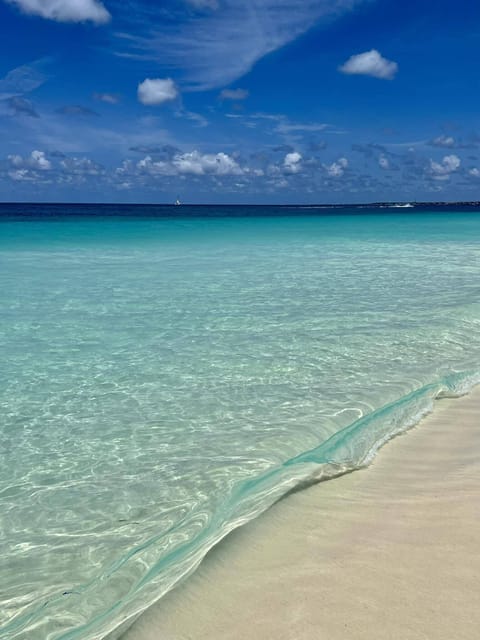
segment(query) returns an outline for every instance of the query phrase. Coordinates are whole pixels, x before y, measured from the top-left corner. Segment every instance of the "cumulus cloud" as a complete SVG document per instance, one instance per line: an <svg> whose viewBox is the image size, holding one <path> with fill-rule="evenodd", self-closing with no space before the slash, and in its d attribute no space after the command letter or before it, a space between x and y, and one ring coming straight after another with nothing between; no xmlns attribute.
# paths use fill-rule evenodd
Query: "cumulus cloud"
<svg viewBox="0 0 480 640"><path fill-rule="evenodd" d="M461 165L461 161L459 157L454 154L449 155L444 157L441 163L430 160L430 172L435 180L447 180L451 173L455 172Z"/></svg>
<svg viewBox="0 0 480 640"><path fill-rule="evenodd" d="M299 152L292 152L291 153L287 153L284 159L283 165L284 169L291 173L297 173L301 170L301 166L302 156Z"/></svg>
<svg viewBox="0 0 480 640"><path fill-rule="evenodd" d="M102 3L97 0L6 0L7 2L16 6L23 12L27 14L40 16L46 19L62 22L83 22L90 21L96 24L100 24L108 22L111 17L109 13Z"/></svg>
<svg viewBox="0 0 480 640"><path fill-rule="evenodd" d="M335 177L335 178L343 176L348 165L348 161L346 157L341 157L336 161L329 165L324 165L324 169L325 169L329 177Z"/></svg>
<svg viewBox="0 0 480 640"><path fill-rule="evenodd" d="M184 153L180 152L176 153L170 158L159 160L154 160L151 156L147 156L135 164L135 169L142 173L146 173L152 175L162 175L169 176L190 174L199 176L208 175L216 176L239 175L243 175L244 171L234 158L223 152L215 154L203 154L196 150ZM123 172L127 169L132 169L131 165L124 165Z"/></svg>
<svg viewBox="0 0 480 640"><path fill-rule="evenodd" d="M479 144L479 139L476 134L472 134L466 138L468 139L456 138L449 135L441 135L427 142L428 145L436 147L451 149L467 149L477 147Z"/></svg>
<svg viewBox="0 0 480 640"><path fill-rule="evenodd" d="M19 169L15 170L8 171L8 175L12 180L17 181L23 181L32 180L33 178L27 169Z"/></svg>
<svg viewBox="0 0 480 640"><path fill-rule="evenodd" d="M338 69L343 73L351 75L366 75L381 79L385 79L392 80L398 71L398 64L385 58L376 50L372 50L352 56Z"/></svg>
<svg viewBox="0 0 480 640"><path fill-rule="evenodd" d="M390 167L390 163L388 158L383 154L382 154L379 156L378 163L381 169L388 170Z"/></svg>
<svg viewBox="0 0 480 640"><path fill-rule="evenodd" d="M178 90L173 80L169 78L163 79L153 79L147 78L138 85L138 100L143 104L147 106L153 106L160 105L168 101L174 100L178 95Z"/></svg>
<svg viewBox="0 0 480 640"><path fill-rule="evenodd" d="M178 169L179 173L191 173L201 175L208 173L218 175L239 175L244 172L233 158L223 152L215 154L205 154L203 155L196 151L179 155L174 157L173 162L174 166Z"/></svg>
<svg viewBox="0 0 480 640"><path fill-rule="evenodd" d="M452 148L456 146L455 138L451 136L441 135L431 140L428 144L432 146L441 147Z"/></svg>
<svg viewBox="0 0 480 640"><path fill-rule="evenodd" d="M52 167L51 163L46 157L44 151L34 150L27 158L20 155L8 155L8 160L10 167L8 174L11 179L15 181L37 181L40 177L40 172L45 172L50 171Z"/></svg>
<svg viewBox="0 0 480 640"><path fill-rule="evenodd" d="M249 95L249 91L241 88L235 89L225 89L221 91L220 95L220 99L225 100L232 100L236 101L245 100Z"/></svg>
<svg viewBox="0 0 480 640"><path fill-rule="evenodd" d="M65 158L60 162L60 166L64 172L78 176L96 176L101 175L105 172L102 166L85 157L68 157L70 158Z"/></svg>
<svg viewBox="0 0 480 640"><path fill-rule="evenodd" d="M25 158L19 155L9 155L8 160L11 166L17 168L17 169L26 168L43 171L50 170L52 167L51 163L46 157L43 151L35 150L31 152L29 157Z"/></svg>
<svg viewBox="0 0 480 640"><path fill-rule="evenodd" d="M468 173L469 175L476 178L480 178L480 170L477 168L473 168L468 171Z"/></svg>
<svg viewBox="0 0 480 640"><path fill-rule="evenodd" d="M45 153L41 151L33 150L31 154L29 161L32 167L36 169L42 170L42 171L51 169L51 162L45 157Z"/></svg>

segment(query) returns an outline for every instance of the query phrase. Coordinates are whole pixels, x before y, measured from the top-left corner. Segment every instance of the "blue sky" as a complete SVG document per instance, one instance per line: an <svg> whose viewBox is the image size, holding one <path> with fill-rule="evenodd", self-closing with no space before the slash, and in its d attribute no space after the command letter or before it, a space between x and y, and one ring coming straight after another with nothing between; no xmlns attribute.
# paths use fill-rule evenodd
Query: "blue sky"
<svg viewBox="0 0 480 640"><path fill-rule="evenodd" d="M480 44L480 5L469 0L243 0L103 0L0 0L0 201L172 202L178 196L183 202L294 203L480 199L480 72L478 64Z"/></svg>

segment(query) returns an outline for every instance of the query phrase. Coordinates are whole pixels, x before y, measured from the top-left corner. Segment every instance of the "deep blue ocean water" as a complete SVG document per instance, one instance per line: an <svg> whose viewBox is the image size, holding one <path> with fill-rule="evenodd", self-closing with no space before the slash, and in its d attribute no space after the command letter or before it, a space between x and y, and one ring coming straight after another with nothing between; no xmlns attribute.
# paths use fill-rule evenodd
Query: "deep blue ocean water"
<svg viewBox="0 0 480 640"><path fill-rule="evenodd" d="M45 640L101 638L132 619L196 567L208 549L231 530L262 512L289 490L306 480L327 478L366 465L385 441L419 421L439 394L461 395L480 379L480 210L470 207L432 207L403 210L373 208L141 207L86 205L0 205L0 537L2 551L0 638Z"/></svg>

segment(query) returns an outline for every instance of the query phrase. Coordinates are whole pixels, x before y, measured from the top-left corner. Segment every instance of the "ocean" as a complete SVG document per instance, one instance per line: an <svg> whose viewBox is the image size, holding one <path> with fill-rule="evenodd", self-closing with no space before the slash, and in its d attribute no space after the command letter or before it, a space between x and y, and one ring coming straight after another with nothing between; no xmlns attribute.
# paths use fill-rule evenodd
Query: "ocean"
<svg viewBox="0 0 480 640"><path fill-rule="evenodd" d="M385 442L418 422L431 409L434 397L462 395L480 380L480 209L472 207L355 208L249 207L176 207L93 205L0 205L0 543L0 638L11 640L87 640L118 637L137 616L196 568L208 550L230 531L260 514L290 490L366 466Z"/></svg>

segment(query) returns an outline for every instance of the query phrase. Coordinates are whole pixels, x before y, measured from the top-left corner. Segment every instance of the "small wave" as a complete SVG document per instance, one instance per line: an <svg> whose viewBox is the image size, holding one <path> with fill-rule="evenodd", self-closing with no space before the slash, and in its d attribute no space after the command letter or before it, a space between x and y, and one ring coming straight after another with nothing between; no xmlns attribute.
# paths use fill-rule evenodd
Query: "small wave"
<svg viewBox="0 0 480 640"><path fill-rule="evenodd" d="M316 447L291 458L260 476L241 482L234 486L228 497L212 515L193 510L187 518L203 523L195 537L187 539L164 554L132 588L128 594L84 624L59 635L51 634L49 638L57 640L117 640L140 615L196 569L209 550L233 530L258 516L291 491L322 481L329 480L369 465L381 447L392 438L416 425L422 418L433 410L435 399L465 395L480 382L480 371L455 372L440 380L421 387L389 404L359 418ZM10 629L16 635L27 621L30 625L39 616L45 614L45 605L25 619L17 619ZM175 530L143 542L141 550L165 542L165 538L174 535ZM125 564L139 549L134 548L123 558L118 558L115 570ZM85 585L74 593L81 597L88 597L89 585Z"/></svg>
<svg viewBox="0 0 480 640"><path fill-rule="evenodd" d="M233 530L257 517L290 491L310 484L335 478L346 473L368 466L374 459L379 449L390 440L418 424L420 420L433 411L435 399L459 397L466 394L480 382L480 372L455 372L440 380L422 387L360 418L332 436L316 448L303 452L257 478L239 483L211 520L208 528L160 561L138 585L138 589L148 584L149 579L168 569L174 561L176 565L175 578L161 593L139 605L116 628L105 635L94 635L95 639L105 637L111 640L119 638L141 613L156 602L180 581L196 569L208 551Z"/></svg>

